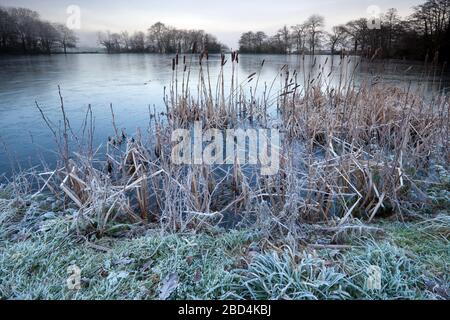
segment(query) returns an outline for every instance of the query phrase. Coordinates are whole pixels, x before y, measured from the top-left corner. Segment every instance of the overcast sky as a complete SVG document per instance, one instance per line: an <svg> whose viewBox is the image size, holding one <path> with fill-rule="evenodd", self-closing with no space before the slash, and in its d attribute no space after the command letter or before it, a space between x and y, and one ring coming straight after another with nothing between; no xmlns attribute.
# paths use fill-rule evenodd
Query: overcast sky
<svg viewBox="0 0 450 320"><path fill-rule="evenodd" d="M81 46L94 46L96 41L96 32L100 30L109 30L114 32L124 30L131 32L138 31L144 31L154 23L160 21L178 28L202 29L217 36L219 40L232 48L236 48L240 33L251 30L256 31L260 30L271 34L284 25L294 25L302 22L310 15L316 13L322 15L326 18L327 29L355 18L368 16L367 8L373 5L377 6L383 11L395 6L403 16L411 14L411 7L424 2L424 0L290 0L223 0L219 1L207 0L73 0L0 0L0 6L22 6L38 11L44 19L56 22L65 22L67 18L66 10L69 5L78 5L81 10L81 30L80 34Z"/></svg>

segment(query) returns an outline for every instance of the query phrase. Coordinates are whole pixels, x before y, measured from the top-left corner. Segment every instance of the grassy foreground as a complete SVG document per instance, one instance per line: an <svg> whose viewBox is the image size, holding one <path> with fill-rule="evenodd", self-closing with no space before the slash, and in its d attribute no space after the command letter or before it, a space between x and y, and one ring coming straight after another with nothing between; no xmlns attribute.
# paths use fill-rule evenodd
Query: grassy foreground
<svg viewBox="0 0 450 320"><path fill-rule="evenodd" d="M26 201L10 200L4 190L0 202L0 299L448 299L450 248L449 243L450 217L445 212L432 219L410 222L378 222L368 227L354 221L334 234L332 224L304 225L304 242L313 242L312 235L324 245L301 244L293 240L278 244L266 241L264 235L252 230L228 231L213 227L199 234L164 234L137 226L117 226L110 233L112 237L77 236L72 221L76 210L46 212L50 200ZM367 274L369 266L378 266L382 272L382 290L367 290ZM81 290L69 290L67 284L70 274L67 269L74 264L81 269Z"/></svg>

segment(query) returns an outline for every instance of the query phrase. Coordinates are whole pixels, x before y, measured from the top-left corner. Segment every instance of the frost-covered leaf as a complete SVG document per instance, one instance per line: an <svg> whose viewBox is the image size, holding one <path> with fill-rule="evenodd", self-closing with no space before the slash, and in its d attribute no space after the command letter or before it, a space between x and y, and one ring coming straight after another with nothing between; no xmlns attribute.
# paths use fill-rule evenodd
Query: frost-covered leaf
<svg viewBox="0 0 450 320"><path fill-rule="evenodd" d="M159 299L162 300L167 300L173 292L174 292L178 285L178 275L175 273L170 274L165 280L163 285L160 291Z"/></svg>

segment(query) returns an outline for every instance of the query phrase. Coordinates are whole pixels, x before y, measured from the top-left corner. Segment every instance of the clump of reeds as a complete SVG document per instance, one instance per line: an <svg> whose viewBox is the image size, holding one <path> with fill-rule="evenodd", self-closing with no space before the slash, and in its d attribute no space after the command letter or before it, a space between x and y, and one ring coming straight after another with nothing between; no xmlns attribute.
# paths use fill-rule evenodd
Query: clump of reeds
<svg viewBox="0 0 450 320"><path fill-rule="evenodd" d="M443 95L428 99L414 91L364 81L358 86L350 80L340 82L338 87L330 87L331 73L326 75L323 66L299 79L297 72L284 65L273 83L264 85L264 91L259 93L261 69L240 80L238 74L238 55L234 52L229 60L222 54L218 80L211 79L209 57L205 52L196 61L193 57L173 60L173 79L169 92L165 94L166 113L162 116L152 115L147 141L140 132L133 138L116 129L114 113L111 106L115 136L109 138L105 157L100 162L92 144L92 111L88 109L82 137L75 137L68 121L61 96L61 104L64 126L60 134L41 110L42 116L52 132L61 154L60 166L40 180L57 196L73 202L79 207L80 215L102 234L111 221L122 220L145 223L156 223L171 231L183 231L228 221L234 226L239 223L263 225L268 234L296 234L301 221L329 221L337 219L340 226L355 217L369 222L379 216L390 215L405 216L418 200L428 199L419 178L430 173L433 162L449 163L449 98ZM177 166L170 161L171 134L175 129L192 127L194 121L202 121L205 128L227 129L243 125L255 128L279 128L283 134L280 171L274 176L263 176L256 170L239 165L231 167L213 166ZM225 88L225 67L228 62L232 64L231 85L228 93ZM191 80L193 67L198 62L198 81L192 90ZM69 139L75 141L79 147L70 148ZM277 110L279 118L273 118L273 109ZM277 80L282 84L275 89Z"/></svg>

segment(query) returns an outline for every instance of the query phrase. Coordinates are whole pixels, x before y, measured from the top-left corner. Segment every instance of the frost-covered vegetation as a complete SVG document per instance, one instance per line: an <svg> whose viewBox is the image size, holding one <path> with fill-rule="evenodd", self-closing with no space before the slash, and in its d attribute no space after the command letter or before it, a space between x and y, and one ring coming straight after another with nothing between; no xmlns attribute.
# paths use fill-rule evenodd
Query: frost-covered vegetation
<svg viewBox="0 0 450 320"><path fill-rule="evenodd" d="M114 133L103 150L91 145L94 128L92 110L88 109L82 130L73 131L61 97L62 120L59 128L39 109L55 140L59 158L58 167L41 171L31 170L16 175L0 187L0 298L25 299L426 299L448 299L449 223L449 98L443 93L435 93L431 98L421 90L396 88L370 78L356 84L351 70L346 70L337 87L329 85L334 74L325 74L323 66L312 65L314 70L302 77L285 65L272 84L260 84L260 71L244 76L234 73L240 57L234 52L229 60L232 65L231 84L227 89L223 67L217 80L210 79L207 53L197 59L175 56L172 65L174 81L165 93L166 113L149 112L149 129L131 137L118 130L111 107ZM171 159L171 133L180 128L189 129L195 121L202 121L204 129L251 128L279 129L282 134L280 169L274 176L265 176L254 168L243 165L175 165ZM81 267L81 288L71 291L66 284L69 266ZM368 285L369 272L375 265L381 272L381 287L374 289ZM192 62L199 65L198 84L190 86ZM342 58L339 66L346 69L346 58ZM222 68L227 62L226 56L222 56Z"/></svg>
<svg viewBox="0 0 450 320"><path fill-rule="evenodd" d="M293 251L295 239L273 242L254 229L232 231L213 227L198 234L192 233L166 234L137 225L124 227L113 236L98 238L91 236L78 236L73 222L74 210L56 211L55 215L46 214L44 208L38 209L42 202L18 204L13 200L1 199L2 216L9 212L9 219L1 224L0 271L0 298L5 299L251 299L449 299L449 215L443 215L420 222L385 222L371 226L384 231L376 236L355 221L346 227L361 228L357 236L348 232L345 245L299 246ZM382 287L379 291L367 288L368 267L379 266L382 272ZM320 237L324 243L331 242L337 231L329 232L321 225L308 225L309 233ZM69 290L67 280L70 276L69 267L75 265L81 269L81 289ZM34 219L26 214L31 211L36 212Z"/></svg>

